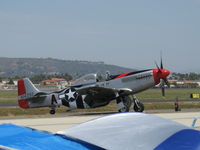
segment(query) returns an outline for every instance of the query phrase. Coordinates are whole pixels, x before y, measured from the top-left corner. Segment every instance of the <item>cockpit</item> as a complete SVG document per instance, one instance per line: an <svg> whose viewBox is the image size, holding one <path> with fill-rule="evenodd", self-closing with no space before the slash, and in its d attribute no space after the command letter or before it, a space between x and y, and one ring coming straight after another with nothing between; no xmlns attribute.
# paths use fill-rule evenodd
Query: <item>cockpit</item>
<svg viewBox="0 0 200 150"><path fill-rule="evenodd" d="M98 74L93 73L92 74L88 74L81 77L74 81L75 82L71 85L77 85L88 84L92 84L98 82L97 75Z"/></svg>
<svg viewBox="0 0 200 150"><path fill-rule="evenodd" d="M93 73L85 75L75 80L73 84L72 84L73 86L77 85L90 84L96 84L94 83L99 82L109 80L109 75L106 71L106 74L103 75L99 73Z"/></svg>
<svg viewBox="0 0 200 150"><path fill-rule="evenodd" d="M75 80L73 84L72 84L73 86L77 85L90 84L96 84L94 83L108 80L108 76L107 73L103 75L99 73L90 73L92 74L88 74L81 77Z"/></svg>

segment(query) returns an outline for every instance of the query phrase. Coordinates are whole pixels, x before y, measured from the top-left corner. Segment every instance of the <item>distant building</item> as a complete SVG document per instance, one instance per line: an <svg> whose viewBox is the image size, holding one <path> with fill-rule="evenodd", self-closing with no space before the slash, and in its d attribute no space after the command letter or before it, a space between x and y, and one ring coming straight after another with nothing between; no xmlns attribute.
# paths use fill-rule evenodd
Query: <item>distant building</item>
<svg viewBox="0 0 200 150"><path fill-rule="evenodd" d="M76 81L74 80L70 80L69 82L69 86L70 86Z"/></svg>
<svg viewBox="0 0 200 150"><path fill-rule="evenodd" d="M17 83L18 80L14 79L16 80L10 79L2 79L1 84L6 85L8 84L15 85L16 87ZM10 83L11 82L13 83Z"/></svg>
<svg viewBox="0 0 200 150"><path fill-rule="evenodd" d="M200 86L200 81L199 80L194 82L197 84L198 84L199 88Z"/></svg>
<svg viewBox="0 0 200 150"><path fill-rule="evenodd" d="M195 81L190 80L186 80L185 79L184 84L195 84L197 82Z"/></svg>
<svg viewBox="0 0 200 150"><path fill-rule="evenodd" d="M7 79L2 79L2 84L5 84L3 85L8 84L9 80Z"/></svg>
<svg viewBox="0 0 200 150"><path fill-rule="evenodd" d="M18 81L19 80L13 80L14 85L16 85L17 87Z"/></svg>
<svg viewBox="0 0 200 150"><path fill-rule="evenodd" d="M170 88L175 88L177 84L177 80L168 80L169 84L170 84Z"/></svg>
<svg viewBox="0 0 200 150"><path fill-rule="evenodd" d="M184 85L184 81L177 81L176 84L179 85Z"/></svg>
<svg viewBox="0 0 200 150"><path fill-rule="evenodd" d="M185 88L192 88L199 87L200 85L200 81L186 80L182 81L174 80L169 80L170 86L171 87L177 87L182 88L180 87ZM174 86L171 86L172 85Z"/></svg>

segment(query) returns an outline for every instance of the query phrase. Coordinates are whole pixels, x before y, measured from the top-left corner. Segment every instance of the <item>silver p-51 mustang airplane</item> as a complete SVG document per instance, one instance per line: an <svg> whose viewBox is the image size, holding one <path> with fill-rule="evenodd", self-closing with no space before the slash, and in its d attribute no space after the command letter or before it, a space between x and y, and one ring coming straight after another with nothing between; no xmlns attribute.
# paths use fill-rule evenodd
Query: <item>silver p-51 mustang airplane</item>
<svg viewBox="0 0 200 150"><path fill-rule="evenodd" d="M96 74L89 74L82 77L75 81L73 85L59 91L49 93L40 91L36 88L28 78L18 80L18 103L21 108L51 107L50 114L55 114L55 109L60 106L63 105L69 108L70 110L75 109L83 109L94 108L102 106L108 105L111 101L116 100L117 107L119 112L128 112L133 101L135 106L133 107L136 112L143 112L144 108L143 104L133 95L137 93L153 87L161 82L163 96L164 94L164 83L168 84L167 77L171 72L163 68L162 59L160 69L157 64L157 69L152 69L142 70L115 75L111 75L107 74L107 79L103 80Z"/></svg>

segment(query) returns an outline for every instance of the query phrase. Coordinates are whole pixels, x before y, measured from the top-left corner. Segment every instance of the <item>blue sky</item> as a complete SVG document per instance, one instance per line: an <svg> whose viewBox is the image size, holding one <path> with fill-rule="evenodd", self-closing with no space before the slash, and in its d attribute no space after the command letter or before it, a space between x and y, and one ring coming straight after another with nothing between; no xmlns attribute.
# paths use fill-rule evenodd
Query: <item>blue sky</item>
<svg viewBox="0 0 200 150"><path fill-rule="evenodd" d="M178 72L189 72L193 71L200 72L200 0L107 0L16 0L0 0L0 56L7 57L30 57L45 58L50 57L71 60L103 61L108 64L113 64L138 69L151 68L155 67L154 61L160 62L160 51L162 50L165 68Z"/></svg>

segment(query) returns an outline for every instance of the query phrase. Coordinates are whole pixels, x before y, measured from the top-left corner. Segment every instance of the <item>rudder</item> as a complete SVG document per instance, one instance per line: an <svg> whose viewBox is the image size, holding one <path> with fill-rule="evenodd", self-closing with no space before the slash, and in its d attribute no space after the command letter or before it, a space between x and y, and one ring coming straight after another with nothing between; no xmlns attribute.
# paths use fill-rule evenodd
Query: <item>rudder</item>
<svg viewBox="0 0 200 150"><path fill-rule="evenodd" d="M18 80L18 105L22 108L29 108L29 102L25 100L32 97L40 91L32 84L32 82L27 78L25 78L23 79Z"/></svg>

